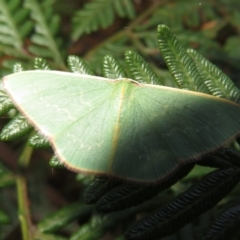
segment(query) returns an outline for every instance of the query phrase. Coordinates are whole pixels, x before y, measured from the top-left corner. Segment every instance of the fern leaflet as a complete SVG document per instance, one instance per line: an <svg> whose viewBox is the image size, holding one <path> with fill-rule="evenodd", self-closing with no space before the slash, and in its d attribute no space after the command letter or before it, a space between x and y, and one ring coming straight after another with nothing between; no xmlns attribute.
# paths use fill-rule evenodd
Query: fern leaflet
<svg viewBox="0 0 240 240"><path fill-rule="evenodd" d="M210 91L212 95L219 97L225 98L240 104L240 91L235 85L230 78L226 75L219 69L198 53L192 49L188 49L187 51L195 63L200 74L206 85Z"/></svg>
<svg viewBox="0 0 240 240"><path fill-rule="evenodd" d="M122 67L112 56L108 55L104 57L103 64L103 76L107 78L113 79L122 78L126 78L126 75L123 68Z"/></svg>
<svg viewBox="0 0 240 240"><path fill-rule="evenodd" d="M34 63L34 69L39 70L50 70L50 66L49 68L47 61L45 59L39 58L35 58Z"/></svg>
<svg viewBox="0 0 240 240"><path fill-rule="evenodd" d="M3 129L0 135L1 140L8 141L14 140L19 138L30 132L33 128L21 114L17 114L19 115L17 116L10 121Z"/></svg>
<svg viewBox="0 0 240 240"><path fill-rule="evenodd" d="M158 25L158 38L159 48L162 55L165 60L169 70L175 79L177 83L181 88L200 92L209 93L209 91L203 82L201 76L198 72L196 67L191 58L187 54L185 49L179 42L175 37L167 26L163 25Z"/></svg>
<svg viewBox="0 0 240 240"><path fill-rule="evenodd" d="M151 68L149 65L140 55L133 51L127 51L125 54L125 59L132 76L133 76L133 79L139 81L137 82L141 82L149 84L157 84L162 85L163 80L162 82L161 80L155 73Z"/></svg>
<svg viewBox="0 0 240 240"><path fill-rule="evenodd" d="M77 40L79 37L85 33L90 33L97 30L99 28L106 28L112 24L114 20L114 11L121 17L127 17L132 19L135 15L135 12L132 1L128 0L97 0L89 3L86 3L82 9L76 13L73 19L73 32L72 36L73 40Z"/></svg>
<svg viewBox="0 0 240 240"><path fill-rule="evenodd" d="M40 4L40 3L35 0L25 0L25 6L30 9L33 20L35 20L35 32L31 39L34 44L28 48L34 55L41 57L52 58L59 66L64 68L64 62L62 56L60 52L60 48L61 44L59 44L56 35L59 29L59 24L60 20L59 16L53 13L52 8L52 1L46 0Z"/></svg>
<svg viewBox="0 0 240 240"><path fill-rule="evenodd" d="M94 75L94 72L92 70L84 60L76 56L69 56L68 59L68 65L72 72L81 74Z"/></svg>
<svg viewBox="0 0 240 240"><path fill-rule="evenodd" d="M29 11L21 6L21 1L19 0L8 1L0 0L0 52L4 52L4 53L13 55L14 56L27 56L23 49L23 39L31 30L33 25L31 21L27 20L28 15Z"/></svg>

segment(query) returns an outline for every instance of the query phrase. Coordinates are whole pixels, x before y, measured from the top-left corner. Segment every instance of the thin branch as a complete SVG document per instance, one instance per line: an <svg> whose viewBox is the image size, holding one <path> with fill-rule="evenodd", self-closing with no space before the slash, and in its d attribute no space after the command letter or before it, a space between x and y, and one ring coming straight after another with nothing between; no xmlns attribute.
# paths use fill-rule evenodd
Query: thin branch
<svg viewBox="0 0 240 240"><path fill-rule="evenodd" d="M33 229L30 215L29 204L27 193L27 185L26 180L23 176L19 175L17 178L16 184L17 188L18 209L18 217L20 222L22 235L23 240L33 240Z"/></svg>
<svg viewBox="0 0 240 240"><path fill-rule="evenodd" d="M20 222L22 235L23 240L33 240L33 225L31 220L31 216L28 195L27 186L27 182L26 177L22 174L24 171L28 166L29 165L33 150L31 146L30 148L27 143L26 143L18 160L19 174L18 173L16 183L17 190L18 210L18 217Z"/></svg>

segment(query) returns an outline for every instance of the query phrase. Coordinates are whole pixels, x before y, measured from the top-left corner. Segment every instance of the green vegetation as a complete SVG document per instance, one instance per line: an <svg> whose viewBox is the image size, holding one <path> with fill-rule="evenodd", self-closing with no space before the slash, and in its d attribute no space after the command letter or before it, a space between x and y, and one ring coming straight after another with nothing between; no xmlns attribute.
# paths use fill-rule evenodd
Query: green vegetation
<svg viewBox="0 0 240 240"><path fill-rule="evenodd" d="M224 98L239 104L239 87L240 32L239 1L235 0L204 1L167 1L95 0L86 2L55 0L0 0L0 76L25 70L38 69L42 70L51 69L112 78L127 77L143 83L164 85L201 92ZM95 177L73 173L63 167L54 155L48 164L52 152L49 143L43 136L35 132L32 127L22 115L18 113L5 91L0 89L1 138L0 149L0 238L6 240L16 239L31 240L71 240L124 239L124 233L126 239L146 239L145 234L152 239L159 239L167 235L166 240L185 239L189 240L208 239L238 239L239 207L238 203L239 193L239 168L240 152L238 138L225 148L206 156L199 162L202 166L191 164L187 165L180 171L164 179L161 184L146 186L137 185L103 177ZM212 218L231 203L235 204L218 217L216 223L211 225ZM36 148L45 148L45 150L33 150Z"/></svg>

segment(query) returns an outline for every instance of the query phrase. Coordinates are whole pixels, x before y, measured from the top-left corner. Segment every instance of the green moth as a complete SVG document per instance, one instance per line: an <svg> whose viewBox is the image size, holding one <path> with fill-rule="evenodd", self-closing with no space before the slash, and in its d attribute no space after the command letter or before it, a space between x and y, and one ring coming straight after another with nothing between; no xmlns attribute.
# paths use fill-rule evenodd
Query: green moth
<svg viewBox="0 0 240 240"><path fill-rule="evenodd" d="M3 83L5 89L20 112L27 118L29 122L49 140L57 156L69 169L89 173L106 175L137 182L152 183L158 181L175 172L184 165L192 161L197 161L204 155L223 147L233 140L240 132L240 106L233 102L206 94L156 85L142 84L129 79L122 79L112 80L100 77L55 71L45 71L37 70L16 73L5 77Z"/></svg>

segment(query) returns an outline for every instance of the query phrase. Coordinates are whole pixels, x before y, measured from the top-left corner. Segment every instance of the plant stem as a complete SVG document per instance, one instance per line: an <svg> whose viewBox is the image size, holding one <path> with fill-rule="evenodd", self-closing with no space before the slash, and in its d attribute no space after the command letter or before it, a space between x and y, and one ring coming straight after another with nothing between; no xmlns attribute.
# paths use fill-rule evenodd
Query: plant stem
<svg viewBox="0 0 240 240"><path fill-rule="evenodd" d="M18 166L21 168L27 168L29 164L33 150L34 149L27 144L29 143L26 143L20 156L18 162Z"/></svg>
<svg viewBox="0 0 240 240"><path fill-rule="evenodd" d="M27 194L27 187L26 180L23 176L19 175L17 178L16 185L17 183L17 189L18 209L18 217L20 222L22 235L23 240L31 240L33 239L32 232L32 226L30 216L29 204Z"/></svg>
<svg viewBox="0 0 240 240"><path fill-rule="evenodd" d="M26 178L23 174L23 173L28 166L30 162L31 156L33 151L32 147L31 147L26 143L23 149L18 161L19 173L16 178L17 195L18 205L18 217L20 222L22 235L22 239L25 240L33 240L33 226L31 220L30 206L29 205L27 189L27 183Z"/></svg>

